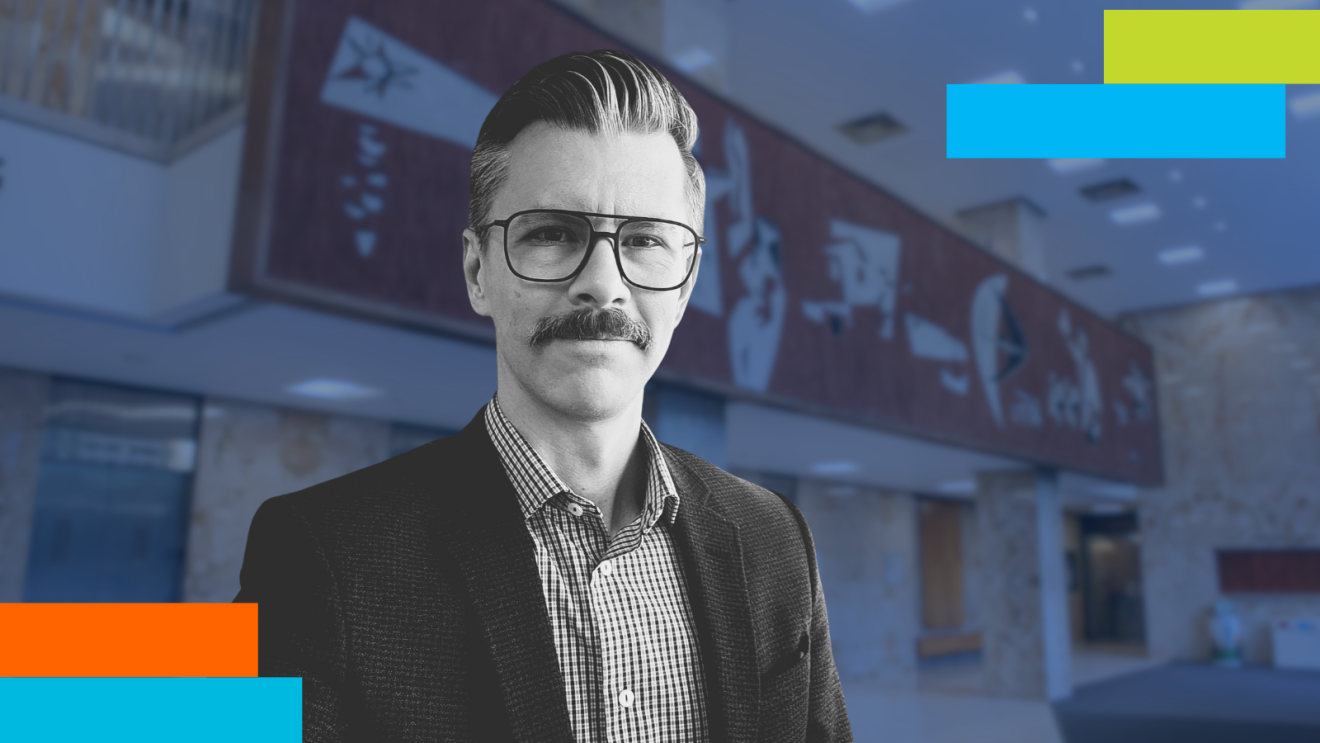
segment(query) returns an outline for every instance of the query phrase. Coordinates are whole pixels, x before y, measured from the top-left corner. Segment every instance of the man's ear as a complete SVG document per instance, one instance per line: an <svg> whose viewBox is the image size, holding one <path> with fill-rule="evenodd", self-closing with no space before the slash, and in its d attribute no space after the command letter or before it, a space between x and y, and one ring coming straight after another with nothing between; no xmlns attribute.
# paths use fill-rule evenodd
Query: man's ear
<svg viewBox="0 0 1320 743"><path fill-rule="evenodd" d="M702 249L698 244L692 272L687 282L678 290L680 294L678 307L675 322L675 326L680 323L697 280L702 257Z"/></svg>
<svg viewBox="0 0 1320 743"><path fill-rule="evenodd" d="M489 304L485 282L490 273L486 264L487 255L483 250L482 241L470 227L463 232L463 267L468 295L472 309L479 315L490 317Z"/></svg>

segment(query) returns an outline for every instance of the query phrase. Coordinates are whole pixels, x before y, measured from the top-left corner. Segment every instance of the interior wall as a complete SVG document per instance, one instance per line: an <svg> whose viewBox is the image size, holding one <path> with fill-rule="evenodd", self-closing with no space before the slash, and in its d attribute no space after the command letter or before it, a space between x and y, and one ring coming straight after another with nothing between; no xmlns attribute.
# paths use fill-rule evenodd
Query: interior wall
<svg viewBox="0 0 1320 743"><path fill-rule="evenodd" d="M1206 627L1207 612L1219 596L1214 551L1234 547L1320 547L1320 288L1309 288L1137 314L1124 319L1127 327L1153 345L1157 361L1165 461L1166 486L1140 493L1148 648L1156 658L1209 659L1211 646ZM1244 621L1246 661L1259 663L1270 662L1269 624L1272 619L1299 616L1320 617L1320 595L1294 596L1232 596Z"/></svg>
<svg viewBox="0 0 1320 743"><path fill-rule="evenodd" d="M230 400L207 399L199 439L183 596L185 602L231 602L239 590L239 575L250 522L260 504L270 497L297 491L384 460L390 452L390 423L368 419L305 412Z"/></svg>
<svg viewBox="0 0 1320 743"><path fill-rule="evenodd" d="M877 682L892 688L914 688L916 681L916 642L919 631L918 562L915 499L910 495L857 486L806 479L799 481L795 500L812 530L830 622L831 637L836 665L842 679Z"/></svg>
<svg viewBox="0 0 1320 743"><path fill-rule="evenodd" d="M49 389L49 379L47 375L11 369L0 368L0 602L16 602L22 600L32 526L34 504L41 457L43 424Z"/></svg>

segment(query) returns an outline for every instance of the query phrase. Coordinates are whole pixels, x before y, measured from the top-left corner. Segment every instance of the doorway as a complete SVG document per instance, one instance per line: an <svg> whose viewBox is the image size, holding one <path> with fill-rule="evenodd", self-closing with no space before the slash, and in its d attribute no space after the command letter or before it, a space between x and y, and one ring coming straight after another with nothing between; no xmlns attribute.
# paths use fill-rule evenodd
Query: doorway
<svg viewBox="0 0 1320 743"><path fill-rule="evenodd" d="M1083 611L1083 627L1085 640L1089 643L1139 645L1145 643L1145 629L1141 561L1141 541L1137 516L1131 513L1115 515L1089 515L1079 517L1081 544Z"/></svg>

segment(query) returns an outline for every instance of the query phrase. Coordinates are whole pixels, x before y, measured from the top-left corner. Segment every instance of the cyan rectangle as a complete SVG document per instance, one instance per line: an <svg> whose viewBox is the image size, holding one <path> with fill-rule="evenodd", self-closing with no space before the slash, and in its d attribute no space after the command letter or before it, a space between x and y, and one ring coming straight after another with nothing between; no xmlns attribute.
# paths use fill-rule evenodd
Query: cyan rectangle
<svg viewBox="0 0 1320 743"><path fill-rule="evenodd" d="M222 743L299 743L302 739L302 678L0 678L0 740L17 743L32 741L52 743L96 741Z"/></svg>
<svg viewBox="0 0 1320 743"><path fill-rule="evenodd" d="M947 85L947 158L1283 158L1285 154L1286 101L1284 85L1138 84L1106 85Z"/></svg>

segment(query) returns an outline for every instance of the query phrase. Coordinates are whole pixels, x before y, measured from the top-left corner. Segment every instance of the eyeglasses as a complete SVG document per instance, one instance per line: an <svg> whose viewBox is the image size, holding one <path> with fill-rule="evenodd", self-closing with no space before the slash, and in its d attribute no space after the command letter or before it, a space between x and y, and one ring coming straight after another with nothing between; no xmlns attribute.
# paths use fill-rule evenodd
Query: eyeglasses
<svg viewBox="0 0 1320 743"><path fill-rule="evenodd" d="M515 213L507 219L493 221L481 228L483 233L491 227L498 226L504 229L504 252L509 269L518 277L532 282L557 282L574 279L584 269L600 236L611 237L618 269L624 280L639 288L657 291L666 291L680 288L690 276L695 263L697 245L707 241L687 225L669 220L557 210L528 210ZM622 220L614 232L596 230L591 218Z"/></svg>

